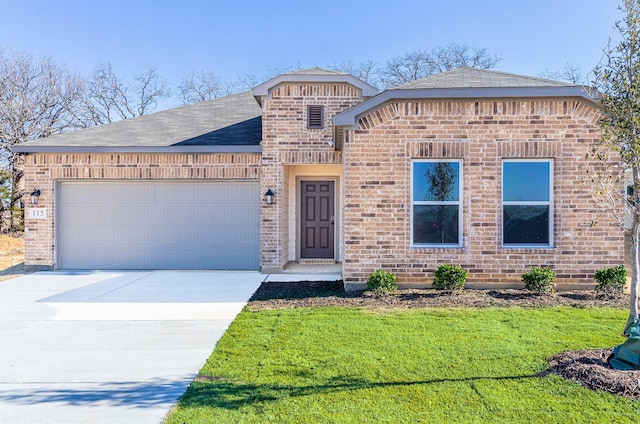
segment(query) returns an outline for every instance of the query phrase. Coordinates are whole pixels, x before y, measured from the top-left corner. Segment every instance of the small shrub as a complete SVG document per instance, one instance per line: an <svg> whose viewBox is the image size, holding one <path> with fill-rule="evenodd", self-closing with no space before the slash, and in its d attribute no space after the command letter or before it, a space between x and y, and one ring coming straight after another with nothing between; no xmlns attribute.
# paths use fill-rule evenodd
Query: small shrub
<svg viewBox="0 0 640 424"><path fill-rule="evenodd" d="M468 272L465 269L458 265L446 264L442 264L435 270L433 287L437 289L459 290L463 289L468 276Z"/></svg>
<svg viewBox="0 0 640 424"><path fill-rule="evenodd" d="M618 294L623 293L626 282L626 278L627 276L626 271L623 265L617 265L619 266L598 270L595 273L595 280L597 284L595 291L608 294Z"/></svg>
<svg viewBox="0 0 640 424"><path fill-rule="evenodd" d="M368 279L367 284L368 289L376 293L388 293L397 290L397 277L393 274L389 272L378 269L369 275Z"/></svg>
<svg viewBox="0 0 640 424"><path fill-rule="evenodd" d="M556 279L555 271L549 267L537 267L533 266L530 271L523 274L522 276L522 280L525 284L526 289L537 293L544 294L554 293L555 287L555 277Z"/></svg>

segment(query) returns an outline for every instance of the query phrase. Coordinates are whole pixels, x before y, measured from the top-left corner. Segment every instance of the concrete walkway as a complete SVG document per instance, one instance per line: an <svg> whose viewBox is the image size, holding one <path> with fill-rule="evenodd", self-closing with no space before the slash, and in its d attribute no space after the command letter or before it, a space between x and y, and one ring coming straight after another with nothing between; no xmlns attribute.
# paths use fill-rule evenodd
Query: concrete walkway
<svg viewBox="0 0 640 424"><path fill-rule="evenodd" d="M228 326L266 276L255 272L155 271L151 272L46 272L31 274L0 283L0 423L159 423L191 382Z"/></svg>

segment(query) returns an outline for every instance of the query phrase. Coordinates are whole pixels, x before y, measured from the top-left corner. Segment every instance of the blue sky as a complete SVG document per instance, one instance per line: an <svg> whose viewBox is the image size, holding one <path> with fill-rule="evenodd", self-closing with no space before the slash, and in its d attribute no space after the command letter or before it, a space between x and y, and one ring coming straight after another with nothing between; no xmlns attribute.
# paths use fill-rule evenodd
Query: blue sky
<svg viewBox="0 0 640 424"><path fill-rule="evenodd" d="M147 65L155 66L163 77L176 85L190 69L212 71L231 81L244 73L262 76L274 69L299 64L303 67L326 66L346 60L384 62L392 57L418 49L430 49L439 46L454 43L486 48L502 57L497 69L521 74L536 75L546 68L556 70L568 63L580 67L585 74L599 62L609 37L614 35L613 24L621 17L616 0L499 0L341 1L239 0L226 1L108 0L0 0L3 18L0 27L0 48L25 50L37 57L47 55L79 72L88 73L100 62L111 62L116 72L124 77L132 77Z"/></svg>

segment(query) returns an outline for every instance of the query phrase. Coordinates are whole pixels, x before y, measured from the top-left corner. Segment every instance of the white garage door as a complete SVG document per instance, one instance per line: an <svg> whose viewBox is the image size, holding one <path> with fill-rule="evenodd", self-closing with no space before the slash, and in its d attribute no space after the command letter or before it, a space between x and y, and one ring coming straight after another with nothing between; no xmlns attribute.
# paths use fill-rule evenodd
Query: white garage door
<svg viewBox="0 0 640 424"><path fill-rule="evenodd" d="M59 184L57 200L57 265L63 269L218 269L257 270L259 266L259 219L260 195L258 182L198 182L154 181L150 182L63 182Z"/></svg>

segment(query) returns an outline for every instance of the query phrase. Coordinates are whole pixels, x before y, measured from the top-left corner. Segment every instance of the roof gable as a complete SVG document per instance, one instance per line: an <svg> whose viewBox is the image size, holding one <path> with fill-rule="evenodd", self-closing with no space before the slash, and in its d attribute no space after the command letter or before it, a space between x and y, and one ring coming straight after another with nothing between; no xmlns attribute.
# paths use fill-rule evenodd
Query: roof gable
<svg viewBox="0 0 640 424"><path fill-rule="evenodd" d="M578 98L594 106L598 104L597 99L592 91L584 86L532 77L490 70L483 70L466 67L463 67L397 86L369 99L338 114L334 118L334 125L352 128L357 128L358 118L379 108L388 102L399 100L460 99L493 99Z"/></svg>
<svg viewBox="0 0 640 424"><path fill-rule="evenodd" d="M255 87L252 92L257 101L261 103L261 98L269 95L270 90L280 84L290 82L327 83L347 83L361 90L363 97L370 97L376 95L379 90L367 83L349 74L317 67L279 75Z"/></svg>

